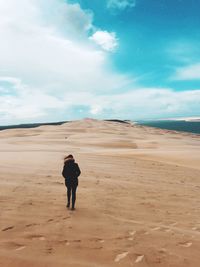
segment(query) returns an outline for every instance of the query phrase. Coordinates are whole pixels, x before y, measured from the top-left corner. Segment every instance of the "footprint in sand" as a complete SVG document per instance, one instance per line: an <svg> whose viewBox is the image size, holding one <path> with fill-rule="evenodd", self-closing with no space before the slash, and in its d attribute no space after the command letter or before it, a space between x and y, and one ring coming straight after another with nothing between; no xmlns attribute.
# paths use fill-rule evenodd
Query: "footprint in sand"
<svg viewBox="0 0 200 267"><path fill-rule="evenodd" d="M25 248L24 244L20 244L15 242L7 242L3 243L3 244L6 249L19 251L24 249Z"/></svg>
<svg viewBox="0 0 200 267"><path fill-rule="evenodd" d="M200 230L200 228L198 227L193 227L192 230L197 231L199 232Z"/></svg>
<svg viewBox="0 0 200 267"><path fill-rule="evenodd" d="M119 254L116 256L114 261L117 262L118 262L124 258L130 253L128 252L124 252L120 254Z"/></svg>
<svg viewBox="0 0 200 267"><path fill-rule="evenodd" d="M71 216L66 216L61 219L65 220L71 218Z"/></svg>
<svg viewBox="0 0 200 267"><path fill-rule="evenodd" d="M53 249L54 248L50 247L46 249L46 253L48 254L52 254L53 253Z"/></svg>
<svg viewBox="0 0 200 267"><path fill-rule="evenodd" d="M130 235L127 239L130 241L133 241L135 233L137 232L135 231L130 231L129 234Z"/></svg>
<svg viewBox="0 0 200 267"><path fill-rule="evenodd" d="M25 225L25 227L29 227L38 225L40 224L33 223Z"/></svg>
<svg viewBox="0 0 200 267"><path fill-rule="evenodd" d="M27 238L29 238L33 240L38 240L43 241L47 239L43 236L41 235L32 235Z"/></svg>
<svg viewBox="0 0 200 267"><path fill-rule="evenodd" d="M104 239L98 238L91 238L88 240L97 242L101 243L104 243L106 241Z"/></svg>
<svg viewBox="0 0 200 267"><path fill-rule="evenodd" d="M161 254L166 254L167 250L166 248L161 248L157 251Z"/></svg>
<svg viewBox="0 0 200 267"><path fill-rule="evenodd" d="M51 222L55 220L54 219L51 219L47 220L47 222Z"/></svg>
<svg viewBox="0 0 200 267"><path fill-rule="evenodd" d="M21 246L17 248L14 250L18 251L22 250L26 248L26 246Z"/></svg>
<svg viewBox="0 0 200 267"><path fill-rule="evenodd" d="M183 242L178 244L180 245L180 246L188 248L192 246L192 242Z"/></svg>
<svg viewBox="0 0 200 267"><path fill-rule="evenodd" d="M130 237L131 236L134 236L136 232L137 231L133 231L129 232Z"/></svg>
<svg viewBox="0 0 200 267"><path fill-rule="evenodd" d="M139 263L140 262L144 259L144 255L138 255L135 261L135 263Z"/></svg>
<svg viewBox="0 0 200 267"><path fill-rule="evenodd" d="M2 231L6 231L10 230L14 228L14 226L10 226L8 227L7 227L3 229L2 230Z"/></svg>
<svg viewBox="0 0 200 267"><path fill-rule="evenodd" d="M82 241L79 239L75 240L71 240L71 242L78 243L80 243Z"/></svg>

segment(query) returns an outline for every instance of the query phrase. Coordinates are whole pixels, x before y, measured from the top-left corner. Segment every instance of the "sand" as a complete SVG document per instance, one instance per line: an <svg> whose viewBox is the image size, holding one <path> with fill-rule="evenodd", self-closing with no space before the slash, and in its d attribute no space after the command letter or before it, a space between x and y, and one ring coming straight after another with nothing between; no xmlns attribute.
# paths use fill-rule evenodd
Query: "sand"
<svg viewBox="0 0 200 267"><path fill-rule="evenodd" d="M200 152L199 148L200 140L198 135L158 129L130 124L124 124L116 122L107 122L87 119L80 121L76 121L57 126L42 126L37 128L4 130L0 132L0 266L5 267L110 267L114 266L163 267L200 267ZM76 211L71 211L66 208L66 191L61 173L63 165L63 157L70 153L74 155L82 171L77 194Z"/></svg>

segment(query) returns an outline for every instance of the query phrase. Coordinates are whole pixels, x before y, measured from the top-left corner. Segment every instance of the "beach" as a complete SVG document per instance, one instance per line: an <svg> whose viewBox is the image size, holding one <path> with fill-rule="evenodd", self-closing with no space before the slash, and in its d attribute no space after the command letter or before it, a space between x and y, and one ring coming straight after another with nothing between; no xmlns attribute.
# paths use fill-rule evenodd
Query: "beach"
<svg viewBox="0 0 200 267"><path fill-rule="evenodd" d="M36 128L3 130L0 134L0 267L96 267L133 266L144 267L200 267L200 193L200 139L199 135L141 126L133 123L126 123L87 119L54 126L41 126ZM63 158L69 154L73 154L81 169L77 194L76 211L66 209L66 190L62 176Z"/></svg>

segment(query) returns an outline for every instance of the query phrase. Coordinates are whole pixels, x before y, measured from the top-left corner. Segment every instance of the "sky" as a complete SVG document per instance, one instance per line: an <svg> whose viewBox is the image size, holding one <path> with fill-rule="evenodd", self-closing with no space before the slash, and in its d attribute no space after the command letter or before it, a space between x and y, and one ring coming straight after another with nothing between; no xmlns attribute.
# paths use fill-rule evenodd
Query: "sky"
<svg viewBox="0 0 200 267"><path fill-rule="evenodd" d="M122 119L137 120L200 116L200 18L199 14L200 6L200 0L17 0L0 0L0 125L39 122L63 121L81 119L86 117L100 119Z"/></svg>

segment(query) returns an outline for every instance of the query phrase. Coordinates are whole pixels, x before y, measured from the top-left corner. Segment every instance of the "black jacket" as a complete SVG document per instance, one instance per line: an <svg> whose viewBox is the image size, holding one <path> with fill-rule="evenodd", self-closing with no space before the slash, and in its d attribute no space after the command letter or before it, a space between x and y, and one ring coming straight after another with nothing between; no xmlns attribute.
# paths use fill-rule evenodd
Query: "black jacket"
<svg viewBox="0 0 200 267"><path fill-rule="evenodd" d="M81 172L79 167L77 163L75 163L74 159L68 159L65 163L63 169L62 174L65 179L67 183L72 184L77 184L78 186L78 177L80 176Z"/></svg>

